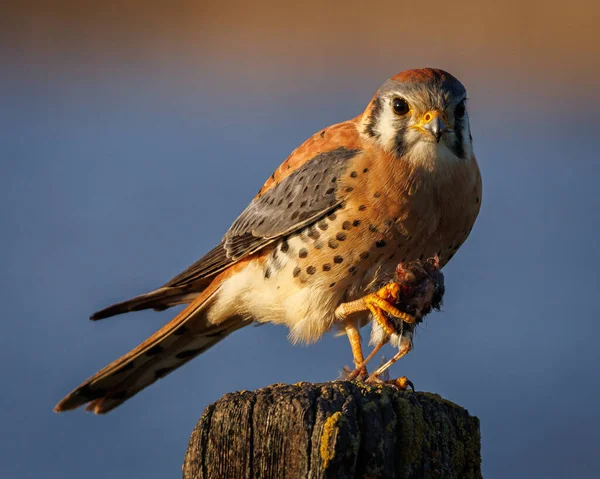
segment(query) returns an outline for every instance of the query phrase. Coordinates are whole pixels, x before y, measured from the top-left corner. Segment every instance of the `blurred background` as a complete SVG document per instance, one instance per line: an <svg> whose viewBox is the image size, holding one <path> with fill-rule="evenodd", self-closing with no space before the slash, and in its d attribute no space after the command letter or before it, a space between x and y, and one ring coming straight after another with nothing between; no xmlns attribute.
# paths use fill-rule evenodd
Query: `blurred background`
<svg viewBox="0 0 600 479"><path fill-rule="evenodd" d="M290 346L284 327L245 328L106 416L98 417L79 411L58 416L51 411L57 401L92 373L138 344L170 319L174 312L142 312L91 324L86 317L104 306L159 286L211 249L278 164L307 137L320 128L359 114L383 80L407 68L434 66L450 71L467 86L473 135L484 181L483 210L469 239L446 269L447 294L443 313L432 314L417 335L415 350L391 370L395 376L406 374L420 390L436 392L468 409L481 420L483 468L485 478L600 478L600 463L596 459L600 421L598 262L599 174L598 154L600 46L596 23L600 9L593 1L531 2L277 2L13 2L3 2L0 24L0 234L3 319L0 324L1 425L0 476L4 478L46 477L179 477L189 435L205 407L227 392L285 382L331 380L351 358L346 339L329 336L310 348Z"/></svg>

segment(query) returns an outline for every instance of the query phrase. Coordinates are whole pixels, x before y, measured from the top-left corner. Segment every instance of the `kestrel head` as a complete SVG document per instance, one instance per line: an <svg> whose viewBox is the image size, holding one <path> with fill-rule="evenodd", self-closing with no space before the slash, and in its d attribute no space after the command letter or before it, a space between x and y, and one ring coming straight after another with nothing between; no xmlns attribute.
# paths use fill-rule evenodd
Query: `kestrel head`
<svg viewBox="0 0 600 479"><path fill-rule="evenodd" d="M472 157L472 141L466 104L466 89L457 79L447 72L437 69L426 68L404 71L387 80L379 89L362 116L362 133L380 143L383 148L398 157L405 157L416 162L428 162L439 160L462 160Z"/></svg>

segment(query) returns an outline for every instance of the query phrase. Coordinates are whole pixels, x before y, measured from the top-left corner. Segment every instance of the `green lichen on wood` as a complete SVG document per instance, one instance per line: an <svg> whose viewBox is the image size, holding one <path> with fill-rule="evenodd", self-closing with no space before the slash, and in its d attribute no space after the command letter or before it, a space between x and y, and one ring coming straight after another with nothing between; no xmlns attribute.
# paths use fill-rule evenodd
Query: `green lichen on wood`
<svg viewBox="0 0 600 479"><path fill-rule="evenodd" d="M422 450L426 437L425 432L425 425L422 410L413 406L407 399L400 397L396 397L396 412L398 416L398 426L397 430L398 442L398 450L403 459L403 463L408 466L420 463Z"/></svg>

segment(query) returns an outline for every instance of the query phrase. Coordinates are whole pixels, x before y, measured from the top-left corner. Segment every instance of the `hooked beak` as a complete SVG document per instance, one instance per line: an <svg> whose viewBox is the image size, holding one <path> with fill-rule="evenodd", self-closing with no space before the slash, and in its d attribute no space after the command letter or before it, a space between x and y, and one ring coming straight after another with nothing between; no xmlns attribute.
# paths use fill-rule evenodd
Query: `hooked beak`
<svg viewBox="0 0 600 479"><path fill-rule="evenodd" d="M421 128L430 134L434 137L437 143L439 143L440 139L445 132L449 130L446 124L438 111L430 111L425 114L422 119Z"/></svg>

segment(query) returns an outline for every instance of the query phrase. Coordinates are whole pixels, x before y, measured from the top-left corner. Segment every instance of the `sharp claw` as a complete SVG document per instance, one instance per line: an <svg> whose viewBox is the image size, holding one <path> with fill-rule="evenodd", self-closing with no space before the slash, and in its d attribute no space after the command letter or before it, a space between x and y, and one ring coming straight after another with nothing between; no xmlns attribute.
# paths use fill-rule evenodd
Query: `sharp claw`
<svg viewBox="0 0 600 479"><path fill-rule="evenodd" d="M401 377L394 380L386 381L386 383L391 384L399 388L399 389L406 390L410 387L413 393L415 391L414 384L404 376Z"/></svg>

